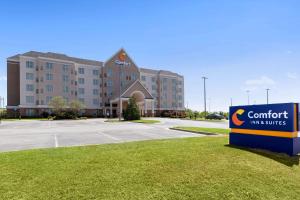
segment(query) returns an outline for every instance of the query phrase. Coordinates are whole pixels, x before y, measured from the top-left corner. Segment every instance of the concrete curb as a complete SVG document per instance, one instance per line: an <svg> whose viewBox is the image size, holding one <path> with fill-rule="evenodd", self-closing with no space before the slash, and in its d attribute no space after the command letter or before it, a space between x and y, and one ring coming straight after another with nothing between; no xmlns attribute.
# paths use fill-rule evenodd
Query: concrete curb
<svg viewBox="0 0 300 200"><path fill-rule="evenodd" d="M170 130L174 130L179 131L188 132L200 134L206 135L217 136L221 136L224 134L211 133L207 132L203 132L191 131L179 129L173 128L169 128Z"/></svg>

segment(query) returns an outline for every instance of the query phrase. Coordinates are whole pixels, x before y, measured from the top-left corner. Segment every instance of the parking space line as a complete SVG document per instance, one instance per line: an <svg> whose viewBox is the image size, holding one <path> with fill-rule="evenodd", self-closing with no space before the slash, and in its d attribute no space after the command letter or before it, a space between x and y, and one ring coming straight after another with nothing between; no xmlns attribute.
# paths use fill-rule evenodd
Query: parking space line
<svg viewBox="0 0 300 200"><path fill-rule="evenodd" d="M58 144L57 135L55 133L54 137L55 143L55 147L56 147L60 146Z"/></svg>
<svg viewBox="0 0 300 200"><path fill-rule="evenodd" d="M107 137L115 141L123 141L120 139L115 137L108 134L102 132L98 132L98 134L103 135L106 137Z"/></svg>

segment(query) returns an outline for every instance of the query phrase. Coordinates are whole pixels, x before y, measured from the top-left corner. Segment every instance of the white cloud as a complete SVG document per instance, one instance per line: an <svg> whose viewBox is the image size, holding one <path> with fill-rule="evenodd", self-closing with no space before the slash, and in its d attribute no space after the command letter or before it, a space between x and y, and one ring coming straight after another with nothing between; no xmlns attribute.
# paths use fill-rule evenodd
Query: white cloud
<svg viewBox="0 0 300 200"><path fill-rule="evenodd" d="M298 78L297 73L288 72L287 74L286 74L289 79L297 79Z"/></svg>
<svg viewBox="0 0 300 200"><path fill-rule="evenodd" d="M266 89L266 88L275 86L276 82L272 79L266 76L261 76L260 78L256 79L250 79L245 81L245 84L243 88L241 89L246 90L250 90L250 91L258 89Z"/></svg>
<svg viewBox="0 0 300 200"><path fill-rule="evenodd" d="M7 77L5 76L0 76L0 81L7 81Z"/></svg>

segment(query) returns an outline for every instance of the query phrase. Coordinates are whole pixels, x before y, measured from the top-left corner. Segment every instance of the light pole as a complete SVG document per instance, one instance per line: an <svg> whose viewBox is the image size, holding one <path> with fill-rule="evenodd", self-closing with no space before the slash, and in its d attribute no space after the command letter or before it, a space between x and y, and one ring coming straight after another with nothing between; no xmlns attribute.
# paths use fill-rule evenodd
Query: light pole
<svg viewBox="0 0 300 200"><path fill-rule="evenodd" d="M230 100L230 105L233 106L233 101L231 97Z"/></svg>
<svg viewBox="0 0 300 200"><path fill-rule="evenodd" d="M267 104L269 104L269 90L271 89L267 88L266 90L267 100Z"/></svg>
<svg viewBox="0 0 300 200"><path fill-rule="evenodd" d="M206 119L206 79L209 79L207 77L203 76L202 78L204 82L204 116Z"/></svg>
<svg viewBox="0 0 300 200"><path fill-rule="evenodd" d="M250 99L249 95L250 91L248 90L246 90L248 102L248 105L250 105Z"/></svg>

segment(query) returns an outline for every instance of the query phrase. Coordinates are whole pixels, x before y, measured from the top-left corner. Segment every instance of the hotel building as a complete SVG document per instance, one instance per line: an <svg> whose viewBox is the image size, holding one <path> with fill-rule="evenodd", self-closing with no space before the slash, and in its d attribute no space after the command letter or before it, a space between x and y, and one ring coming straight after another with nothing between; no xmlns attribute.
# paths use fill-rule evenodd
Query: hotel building
<svg viewBox="0 0 300 200"><path fill-rule="evenodd" d="M44 112L50 113L51 109L48 105L52 98L56 96L62 96L68 104L74 100L79 100L85 105L82 114L88 116L119 116L126 107L130 97L135 97L142 116L159 116L163 111L176 112L182 112L184 109L184 77L175 73L169 71L140 68L134 62L127 54L124 49L121 49L105 62L83 59L72 57L62 54L48 52L46 53L32 51L7 58L7 111L13 115L28 116L39 116Z"/></svg>

